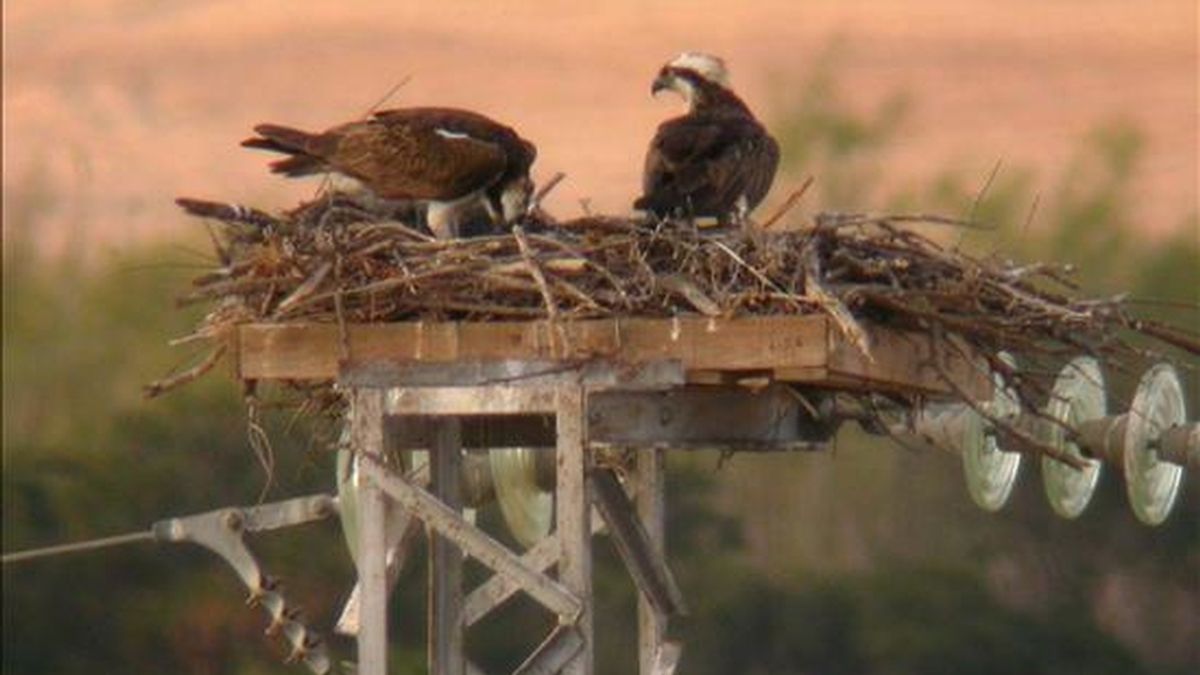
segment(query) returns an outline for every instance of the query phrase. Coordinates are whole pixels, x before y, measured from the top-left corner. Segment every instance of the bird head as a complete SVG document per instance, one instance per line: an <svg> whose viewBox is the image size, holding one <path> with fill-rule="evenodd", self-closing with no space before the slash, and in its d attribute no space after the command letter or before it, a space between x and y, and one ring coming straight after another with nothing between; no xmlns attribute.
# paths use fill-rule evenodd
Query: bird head
<svg viewBox="0 0 1200 675"><path fill-rule="evenodd" d="M663 91L670 90L680 94L690 105L695 103L698 91L705 83L727 88L729 84L729 76L724 62L721 58L708 54L697 52L684 52L661 68L652 85L651 94L656 95Z"/></svg>
<svg viewBox="0 0 1200 675"><path fill-rule="evenodd" d="M528 175L524 174L510 181L503 186L499 198L501 214L505 224L512 224L528 211L534 187L533 181Z"/></svg>

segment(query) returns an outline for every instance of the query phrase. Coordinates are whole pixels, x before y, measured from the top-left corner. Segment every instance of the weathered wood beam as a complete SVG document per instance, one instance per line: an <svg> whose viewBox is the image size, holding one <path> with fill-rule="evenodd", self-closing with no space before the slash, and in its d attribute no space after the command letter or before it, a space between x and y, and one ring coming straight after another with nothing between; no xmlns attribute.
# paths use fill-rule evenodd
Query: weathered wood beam
<svg viewBox="0 0 1200 675"><path fill-rule="evenodd" d="M387 548L386 562L387 587L390 595L407 561L407 557L418 534L423 533L423 525L409 512L392 503L388 507L385 540ZM357 636L361 623L360 615L362 590L361 581L357 580L345 603L334 628L335 632L349 636ZM385 455L400 448L395 445L396 426L387 422L396 422L397 418L385 419L384 430ZM429 465L423 464L408 473L406 479L421 487L429 483ZM431 447L427 444L420 447ZM352 456L350 461L356 461ZM348 507L343 503L342 508Z"/></svg>
<svg viewBox="0 0 1200 675"><path fill-rule="evenodd" d="M788 385L772 385L758 391L736 386L687 386L663 392L634 392L606 391L590 393L587 418L589 441L602 444L671 447L726 447L751 450L821 449L837 430L834 423L815 419ZM461 416L464 447L473 448L554 446L553 414L543 413L471 415ZM422 417L403 415L389 418L389 422L396 421L389 437L397 448L426 448L431 441L434 416Z"/></svg>
<svg viewBox="0 0 1200 675"><path fill-rule="evenodd" d="M344 361L340 328L333 324L249 324L238 327L233 342L238 372L241 379L334 379L343 368L354 377L360 365L381 362L396 365L468 362L539 361L575 366L594 360L628 364L677 360L691 382L730 383L747 376L851 389L890 390L945 395L953 391L943 380L936 362L961 388L983 400L990 396L990 379L984 369L925 334L905 333L866 323L864 327L872 344L870 358L860 352L822 315L738 317L737 318L613 319L573 321L351 324L345 328L350 359Z"/></svg>
<svg viewBox="0 0 1200 675"><path fill-rule="evenodd" d="M635 471L632 477L636 510L651 545L656 550L665 558L666 554L665 521L665 491L665 452L660 449L643 449L637 452ZM654 606L645 594L639 593L637 599L638 633L638 672L642 675L650 675L653 671L668 630L668 618Z"/></svg>
<svg viewBox="0 0 1200 675"><path fill-rule="evenodd" d="M363 592L361 615L362 624L357 640L358 672L362 675L386 675L388 638L387 612L386 547L385 534L387 509L383 492L375 476L381 472L369 470L382 462L383 442L383 409L382 392L378 390L356 390L352 398L350 442L354 450L360 478L358 501L359 514L358 573Z"/></svg>
<svg viewBox="0 0 1200 675"><path fill-rule="evenodd" d="M539 447L552 448L555 442L555 429L553 413L536 414L500 414L456 416L461 426L461 437L463 448L478 449L524 447ZM389 430L393 430L391 439L397 449L420 449L430 447L437 417L427 416L394 415L388 417Z"/></svg>
<svg viewBox="0 0 1200 675"><path fill-rule="evenodd" d="M521 589L515 581L503 575L496 574L474 589L465 599L463 610L464 622L468 627L476 623L492 610ZM538 542L521 556L520 561L531 569L544 573L558 561L561 547L556 537L552 535Z"/></svg>
<svg viewBox="0 0 1200 675"><path fill-rule="evenodd" d="M607 523L610 535L635 585L652 606L655 612L663 617L686 614L686 606L680 591L660 549L652 543L648 534L615 474L611 469L596 468L589 471L589 480L592 490L592 495L598 510Z"/></svg>
<svg viewBox="0 0 1200 675"><path fill-rule="evenodd" d="M814 419L787 385L773 385L757 391L735 386L690 386L667 392L604 392L589 396L588 419L590 440L617 445L730 446L774 448L810 445L818 447L833 435L837 426Z"/></svg>
<svg viewBox="0 0 1200 675"><path fill-rule="evenodd" d="M453 386L389 389L384 411L389 415L438 415L449 416L472 415L511 415L537 413L553 413L555 406L554 388L545 387L523 387L492 385L477 387L461 387Z"/></svg>
<svg viewBox="0 0 1200 675"><path fill-rule="evenodd" d="M653 664L650 670L644 672L648 675L673 675L681 657L682 653L682 646L679 642L665 641L658 646L654 656Z"/></svg>
<svg viewBox="0 0 1200 675"><path fill-rule="evenodd" d="M431 675L465 675L465 647L462 608L463 597L462 582L463 552L450 540L431 529L428 570L429 576L428 647L429 669ZM434 442L430 450L430 494L455 513L461 513L461 454L459 425L457 419L444 419L437 422Z"/></svg>
<svg viewBox="0 0 1200 675"><path fill-rule="evenodd" d="M586 646L584 638L577 627L566 625L560 625L543 641L530 657L515 670L513 675L556 675L564 670L571 660L581 653Z"/></svg>
<svg viewBox="0 0 1200 675"><path fill-rule="evenodd" d="M495 574L478 586L465 598L463 610L464 621L467 627L471 627L522 589L509 578L499 574ZM557 564L561 557L562 547L556 536L552 534L538 542L521 556L521 561L534 570L545 572ZM592 531L594 535L603 529L603 521L593 512L592 521Z"/></svg>
<svg viewBox="0 0 1200 675"><path fill-rule="evenodd" d="M346 327L351 362L435 362L520 360L583 361L600 358L631 364L678 359L686 370L741 370L820 366L826 363L828 321L820 315L736 318L614 319L577 321L479 322L352 324ZM237 344L240 376L244 379L325 379L338 375L341 337L337 324L248 324L238 328Z"/></svg>
<svg viewBox="0 0 1200 675"><path fill-rule="evenodd" d="M563 383L581 384L591 391L611 389L632 390L660 390L685 384L685 372L679 359L616 364L602 359L592 359L584 361L560 361L504 359L500 360L463 360L448 362L363 361L344 363L339 368L339 381L346 386L373 387L482 387L494 385L517 387L551 387Z"/></svg>
<svg viewBox="0 0 1200 675"><path fill-rule="evenodd" d="M394 587L404 566L414 541L422 529L422 524L407 511L397 510L389 513L388 532L387 538L389 545L386 558L386 577L389 594ZM335 625L334 631L342 635L357 636L361 626L362 581L356 581Z"/></svg>
<svg viewBox="0 0 1200 675"><path fill-rule="evenodd" d="M360 468L371 476L385 492L423 520L427 526L454 542L466 553L495 571L509 577L540 603L561 616L576 616L582 609L582 600L566 586L525 565L520 558L494 539L474 526L427 492L387 472L385 468L373 462L367 462Z"/></svg>
<svg viewBox="0 0 1200 675"><path fill-rule="evenodd" d="M556 389L557 472L556 477L555 531L562 548L558 569L558 580L577 597L582 600L580 610L575 616L566 618L578 631L583 643L579 652L564 665L561 671L564 675L592 675L594 666L591 517L592 503L587 475L592 460L587 448L585 415L586 395L581 386L563 385Z"/></svg>

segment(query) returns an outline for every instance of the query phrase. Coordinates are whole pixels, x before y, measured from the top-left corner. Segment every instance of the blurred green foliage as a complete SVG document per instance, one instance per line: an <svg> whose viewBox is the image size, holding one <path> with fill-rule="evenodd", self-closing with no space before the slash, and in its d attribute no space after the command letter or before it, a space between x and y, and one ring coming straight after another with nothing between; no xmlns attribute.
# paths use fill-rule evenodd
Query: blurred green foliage
<svg viewBox="0 0 1200 675"><path fill-rule="evenodd" d="M1034 619L997 604L974 574L898 566L870 573L842 575L795 588L781 587L758 580L751 581L733 601L711 609L713 620L705 623L703 632L688 642L697 649L690 663L707 665L691 672L763 674L815 672L832 674L881 673L955 674L960 673L1127 673L1140 671L1134 657L1093 627L1071 616L1062 621Z"/></svg>
<svg viewBox="0 0 1200 675"><path fill-rule="evenodd" d="M672 629L687 645L680 673L908 673L1193 672L1200 663L1200 579L1200 508L1194 475L1172 520L1155 531L1133 523L1118 481L1109 476L1089 513L1074 523L1050 517L1033 476L1026 475L1005 513L983 515L969 505L957 463L895 451L847 429L834 453L740 457L720 470L707 452L671 457L668 527L672 560L693 612ZM152 248L97 262L73 251L53 260L38 256L28 235L62 198L34 172L6 199L3 271L3 549L7 551L146 528L155 519L255 501L267 478L246 441L245 412L234 383L219 371L157 401L142 400L140 385L201 356L165 343L188 332L202 310L171 307L201 258L177 249ZM999 167L984 190L976 171L949 170L928 185L881 194L886 149L903 127L910 100L897 94L866 114L851 112L838 95L833 59L818 66L776 127L792 172L815 175L823 208L940 211L991 224L994 229L963 242L980 253L1075 263L1089 293L1132 292L1136 297L1192 303L1193 309L1148 304L1145 311L1197 330L1200 287L1200 243L1194 214L1171 238L1141 238L1129 185L1138 168L1142 139L1126 124L1106 124L1081 144L1077 158L1062 175L1049 181L1022 167ZM241 604L242 590L230 570L202 550L149 544L4 568L3 669L5 673L179 672L233 674L301 672L279 664L282 646L261 635L265 617ZM324 523L251 541L269 571L286 579L288 591L318 628L330 626L352 581L352 566L333 523ZM596 581L600 673L633 673L636 648L633 590L607 540L598 539ZM276 457L270 499L332 488L332 461L312 430L279 413L266 418ZM551 627L547 615L518 600L470 632L471 658L490 672L510 672ZM425 571L419 550L402 578L392 608L394 673L423 673ZM353 645L335 636L332 651L348 658ZM496 513L483 512L483 522L497 525Z"/></svg>

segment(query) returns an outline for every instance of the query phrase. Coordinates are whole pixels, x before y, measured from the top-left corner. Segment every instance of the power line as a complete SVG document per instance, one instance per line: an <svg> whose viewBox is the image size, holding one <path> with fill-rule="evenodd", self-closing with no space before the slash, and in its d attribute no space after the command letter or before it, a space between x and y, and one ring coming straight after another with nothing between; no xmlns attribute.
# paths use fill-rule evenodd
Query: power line
<svg viewBox="0 0 1200 675"><path fill-rule="evenodd" d="M45 557L55 556L96 549L119 546L137 542L154 540L156 535L151 531L143 531L72 543L27 550L0 556L0 563L7 564Z"/></svg>

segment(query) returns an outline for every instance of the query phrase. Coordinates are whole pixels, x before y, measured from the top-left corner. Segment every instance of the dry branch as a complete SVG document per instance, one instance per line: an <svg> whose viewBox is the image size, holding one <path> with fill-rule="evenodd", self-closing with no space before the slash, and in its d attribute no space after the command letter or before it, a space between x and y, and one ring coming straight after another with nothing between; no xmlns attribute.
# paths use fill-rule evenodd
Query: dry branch
<svg viewBox="0 0 1200 675"><path fill-rule="evenodd" d="M330 195L277 218L239 207L190 201L184 205L189 212L227 220L216 247L229 253L227 263L198 277L183 302L212 301L219 304L195 334L220 336L238 322L311 322L470 321L622 317L725 316L826 313L848 341L869 356L863 321L955 339L990 364L1026 407L1035 408L1043 400L1057 363L1080 353L1097 355L1118 366L1147 357L1127 339L1135 333L1194 354L1200 353L1200 337L1176 328L1137 319L1124 298L1079 298L1069 268L1043 263L1022 265L947 248L908 227L916 223L976 228L972 223L931 215L820 214L810 226L775 230L726 229L702 230L688 221L650 221L594 215L557 223L537 208L509 233L441 241L424 232L413 209L373 212L340 195ZM1014 355L1022 365L1015 371L995 357L1003 350ZM167 380L156 392L177 383ZM246 213L258 226L247 226Z"/></svg>

